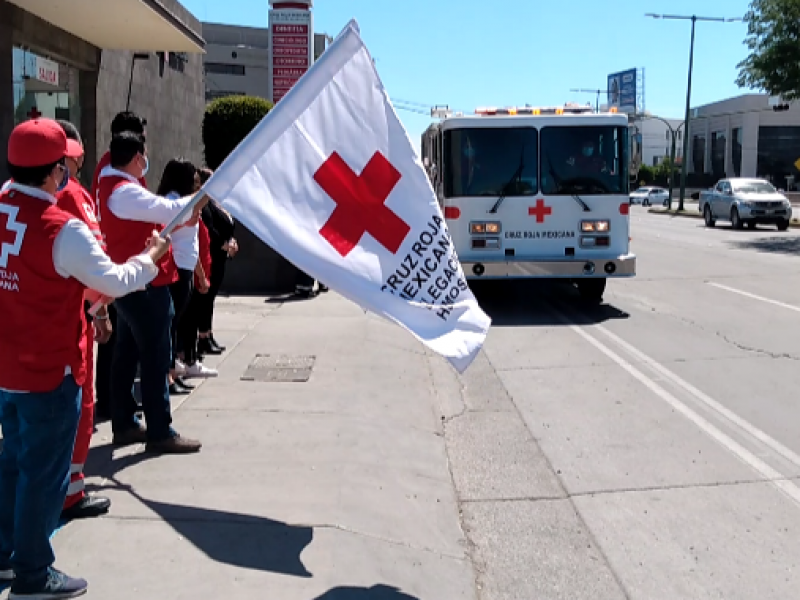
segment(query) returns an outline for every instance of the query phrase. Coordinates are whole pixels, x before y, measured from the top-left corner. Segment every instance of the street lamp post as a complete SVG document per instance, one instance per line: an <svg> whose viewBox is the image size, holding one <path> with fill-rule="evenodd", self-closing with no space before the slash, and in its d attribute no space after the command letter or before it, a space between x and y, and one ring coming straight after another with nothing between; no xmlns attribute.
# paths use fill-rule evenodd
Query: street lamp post
<svg viewBox="0 0 800 600"><path fill-rule="evenodd" d="M669 187L668 208L672 209L672 204L674 185L674 168L676 157L676 142L678 133L685 123L680 123L677 128L673 128L672 124L664 118L658 116L646 114L648 115L640 115L640 118L645 119L654 119L660 121L666 125L670 132L671 146L669 162L670 169L669 180Z"/></svg>
<svg viewBox="0 0 800 600"><path fill-rule="evenodd" d="M687 159L689 148L689 129L692 79L695 32L696 21L730 22L741 21L743 20L737 17L733 18L715 17L699 17L695 15L688 16L647 13L645 16L657 19L688 20L692 21L689 61L685 116L685 131L683 149L681 176L681 182L678 211L684 211L684 205L688 163Z"/></svg>

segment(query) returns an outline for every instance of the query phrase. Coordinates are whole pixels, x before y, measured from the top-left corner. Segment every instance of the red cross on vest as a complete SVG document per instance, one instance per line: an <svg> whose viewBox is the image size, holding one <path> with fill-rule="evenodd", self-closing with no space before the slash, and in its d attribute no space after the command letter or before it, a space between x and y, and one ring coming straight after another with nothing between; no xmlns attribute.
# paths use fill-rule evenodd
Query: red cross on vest
<svg viewBox="0 0 800 600"><path fill-rule="evenodd" d="M395 254L410 231L410 226L385 205L387 198L401 178L399 171L379 152L375 153L359 175L352 170L338 153L334 152L314 174L314 179L337 205L329 219L320 230L320 234L333 246L342 257L346 257L359 243L364 234L368 233L389 252Z"/></svg>
<svg viewBox="0 0 800 600"><path fill-rule="evenodd" d="M529 207L528 212L529 216L536 216L536 223L544 223L545 217L552 214L552 207L546 206L543 199L537 199L535 207Z"/></svg>

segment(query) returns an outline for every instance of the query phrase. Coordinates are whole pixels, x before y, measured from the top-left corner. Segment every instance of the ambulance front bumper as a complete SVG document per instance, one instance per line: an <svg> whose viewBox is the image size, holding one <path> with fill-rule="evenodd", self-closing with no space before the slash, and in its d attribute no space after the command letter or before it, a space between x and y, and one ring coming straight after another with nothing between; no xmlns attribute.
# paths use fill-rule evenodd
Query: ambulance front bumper
<svg viewBox="0 0 800 600"><path fill-rule="evenodd" d="M505 261L501 260L487 261L462 261L462 266L467 279L532 278L609 278L632 277L636 275L636 257L633 253L621 256L609 257L574 258L542 260L523 260Z"/></svg>

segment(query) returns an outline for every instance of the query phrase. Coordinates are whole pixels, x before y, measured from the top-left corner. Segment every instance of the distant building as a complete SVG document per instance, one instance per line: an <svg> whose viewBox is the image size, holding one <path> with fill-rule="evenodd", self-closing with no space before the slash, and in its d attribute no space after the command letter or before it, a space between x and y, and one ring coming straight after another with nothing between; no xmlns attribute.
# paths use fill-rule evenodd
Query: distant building
<svg viewBox="0 0 800 600"><path fill-rule="evenodd" d="M641 137L641 143L642 165L656 167L670 157L672 141L672 131L676 131L676 164L680 163L682 155L684 130L683 125L683 119L665 119L663 120L645 117L637 117L632 123Z"/></svg>
<svg viewBox="0 0 800 600"><path fill-rule="evenodd" d="M204 62L206 76L205 95L207 103L221 97L236 95L251 95L271 100L272 83L270 79L270 28L248 27L209 23L202 23L203 36L206 42L206 51ZM324 52L329 38L324 34L314 34L315 59Z"/></svg>
<svg viewBox="0 0 800 600"><path fill-rule="evenodd" d="M689 171L698 174L706 174L712 179L736 176L766 178L779 188L795 190L800 179L800 103L787 104L785 110L776 111L773 106L776 102L765 94L748 94L694 108L690 125Z"/></svg>

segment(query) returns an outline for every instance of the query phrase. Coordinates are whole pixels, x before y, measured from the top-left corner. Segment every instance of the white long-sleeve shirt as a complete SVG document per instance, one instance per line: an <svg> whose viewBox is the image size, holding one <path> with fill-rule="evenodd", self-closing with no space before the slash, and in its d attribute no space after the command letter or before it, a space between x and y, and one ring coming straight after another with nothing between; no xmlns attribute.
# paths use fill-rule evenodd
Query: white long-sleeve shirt
<svg viewBox="0 0 800 600"><path fill-rule="evenodd" d="M199 223L192 226L183 226L172 231L171 236L173 255L176 265L179 269L192 271L196 268L199 257ZM178 194L171 192L164 197L171 200L179 198Z"/></svg>
<svg viewBox="0 0 800 600"><path fill-rule="evenodd" d="M119 219L164 225L170 224L190 202L190 198L172 199L166 198L153 193L140 185L135 177L109 166L104 168L100 174L100 178L114 176L123 178L130 181L130 185L126 184L116 188L107 201L107 209ZM190 212L180 223L184 223L192 217Z"/></svg>
<svg viewBox="0 0 800 600"><path fill-rule="evenodd" d="M64 278L73 277L89 288L114 299L145 288L158 274L158 268L147 253L132 257L123 265L116 264L107 256L86 224L77 219L70 219L56 236L53 246L53 262L56 272ZM7 189L16 190L26 195L56 204L56 198L40 189L13 183Z"/></svg>

